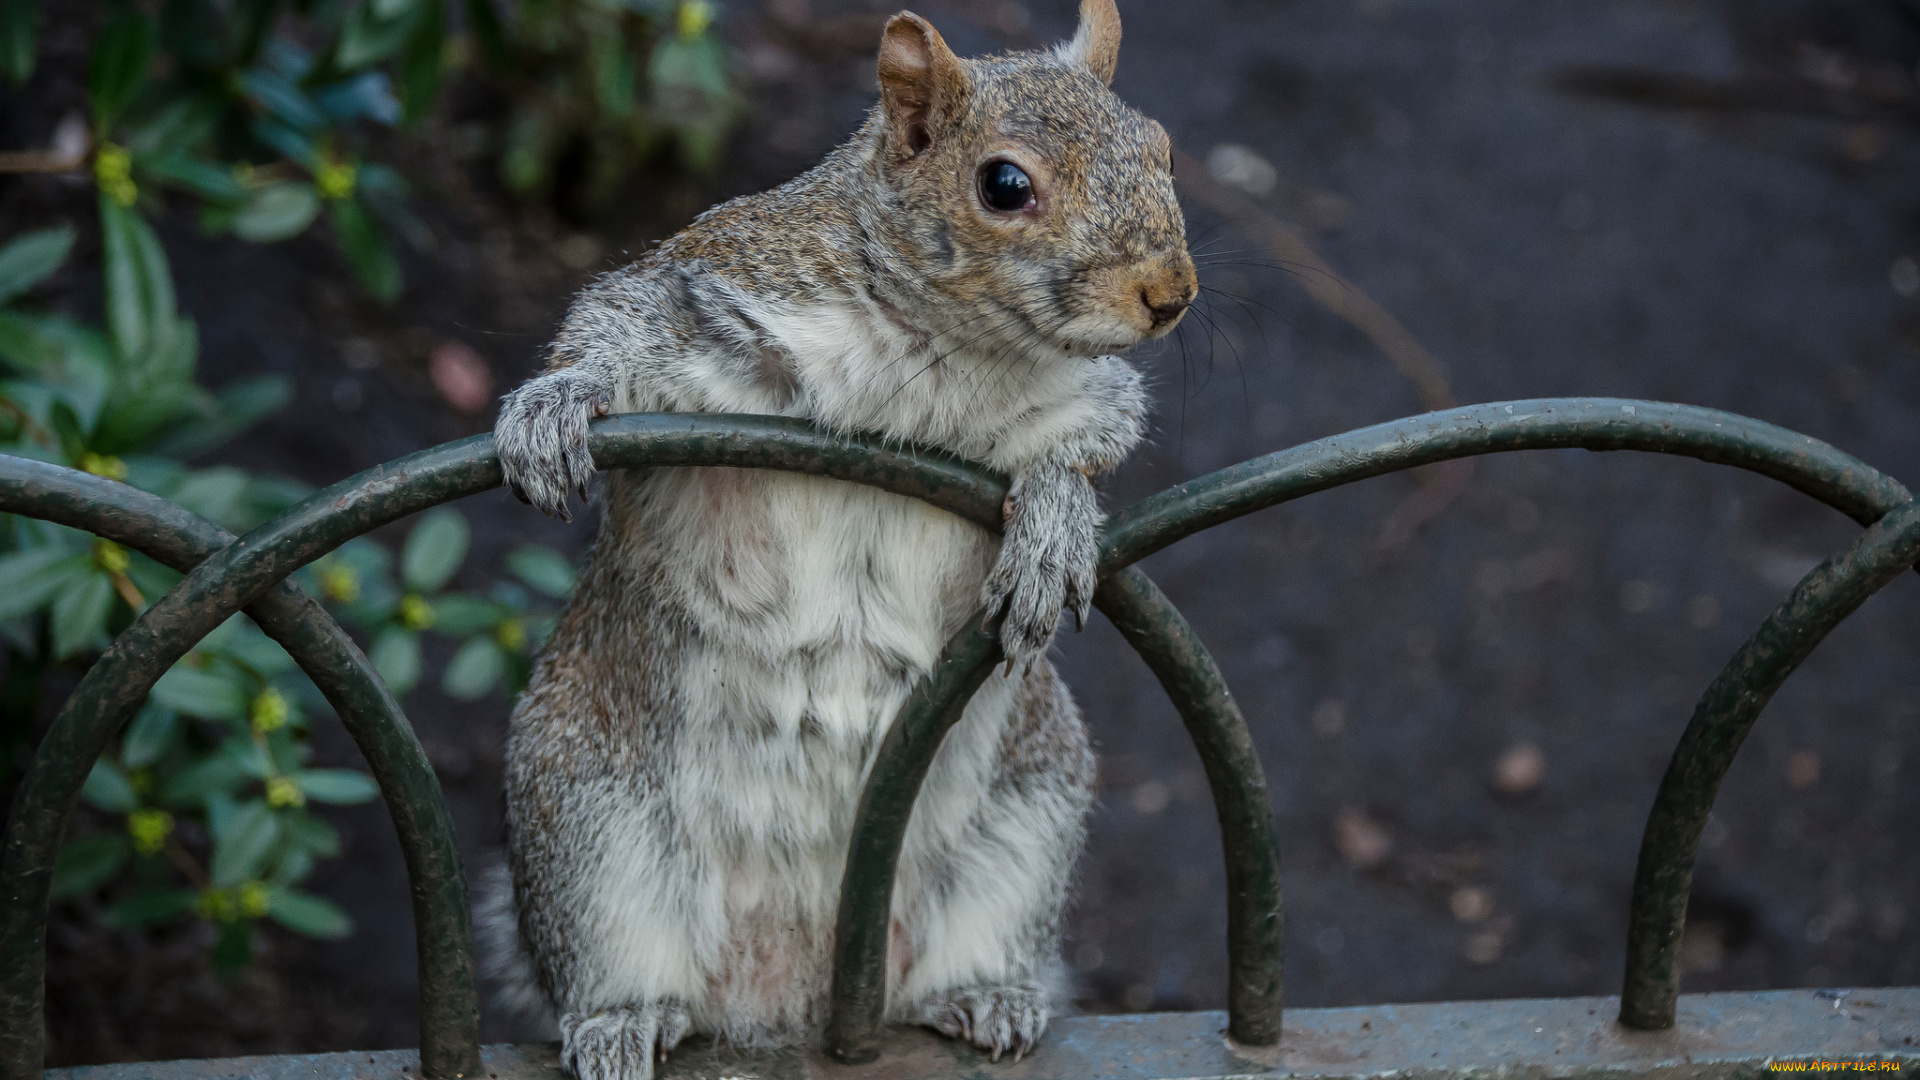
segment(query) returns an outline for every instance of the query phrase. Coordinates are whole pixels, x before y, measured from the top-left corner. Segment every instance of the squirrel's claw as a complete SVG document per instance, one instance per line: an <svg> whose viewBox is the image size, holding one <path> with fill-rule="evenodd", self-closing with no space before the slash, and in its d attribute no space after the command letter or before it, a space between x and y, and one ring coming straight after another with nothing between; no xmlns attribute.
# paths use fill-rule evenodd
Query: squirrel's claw
<svg viewBox="0 0 1920 1080"><path fill-rule="evenodd" d="M1071 610L1081 628L1090 616L1096 581L1094 571L1100 516L1092 487L1084 473L1069 466L1041 465L1018 476L1002 506L1006 517L1001 551L982 588L982 600L990 615L1005 612L1001 628L1001 643L1009 661L1009 675L1018 662L1029 668L1049 647L1063 610Z"/></svg>
<svg viewBox="0 0 1920 1080"><path fill-rule="evenodd" d="M611 395L596 381L573 368L565 368L531 380L507 397L495 427L495 445L505 477L515 494L550 517L571 521L567 500L569 491L578 490L584 503L594 466L587 444L588 422L602 407L611 408Z"/></svg>
<svg viewBox="0 0 1920 1080"><path fill-rule="evenodd" d="M1016 1063L1032 1050L1046 1027L1050 1011L1046 992L1036 985L1016 985L999 987L979 987L953 990L925 1006L918 1020L950 1038L966 1041L989 1054L995 1063L1011 1051Z"/></svg>

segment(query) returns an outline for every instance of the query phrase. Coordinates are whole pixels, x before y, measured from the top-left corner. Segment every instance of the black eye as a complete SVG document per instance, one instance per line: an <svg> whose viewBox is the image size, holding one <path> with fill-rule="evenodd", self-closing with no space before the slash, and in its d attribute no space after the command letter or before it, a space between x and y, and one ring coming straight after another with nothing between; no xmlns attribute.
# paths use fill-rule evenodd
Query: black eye
<svg viewBox="0 0 1920 1080"><path fill-rule="evenodd" d="M979 180L980 195L984 204L991 209L1002 212L1014 212L1027 208L1033 201L1031 180L1023 170L1008 161L990 162L981 168Z"/></svg>

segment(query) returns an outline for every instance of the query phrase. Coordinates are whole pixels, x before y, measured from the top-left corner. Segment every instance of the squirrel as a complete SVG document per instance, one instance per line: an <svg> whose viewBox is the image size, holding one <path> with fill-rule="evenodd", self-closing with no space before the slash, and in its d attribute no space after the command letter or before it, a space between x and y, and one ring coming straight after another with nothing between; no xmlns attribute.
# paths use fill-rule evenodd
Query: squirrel
<svg viewBox="0 0 1920 1080"><path fill-rule="evenodd" d="M602 275L575 298L542 372L506 396L493 434L506 480L520 498L557 517L592 476L588 421L614 411L771 413L944 449L1011 475L1002 537L910 498L830 479L760 470L678 467L610 472L598 497L603 522L573 595L511 716L505 771L510 899L501 900L492 931L521 973L520 991L558 1016L562 1066L580 1080L650 1080L655 1062L693 1031L737 1045L773 1047L818 1037L824 1028L839 887L859 795L882 735L952 633L984 606L1000 613L1006 656L939 749L904 838L890 923L887 1015L1016 1059L1033 1047L1059 1003L1061 920L1094 791L1095 759L1077 707L1045 655L1063 611L1090 614L1100 513L1092 478L1118 464L1145 435L1147 401L1141 373L1115 353L1171 331L1197 293L1165 130L1111 92L1121 28L1113 0L1083 0L1076 35L1051 49L962 60L927 20L904 11L886 23L878 53L879 100L857 132L810 171L773 190L720 204L625 268Z"/></svg>

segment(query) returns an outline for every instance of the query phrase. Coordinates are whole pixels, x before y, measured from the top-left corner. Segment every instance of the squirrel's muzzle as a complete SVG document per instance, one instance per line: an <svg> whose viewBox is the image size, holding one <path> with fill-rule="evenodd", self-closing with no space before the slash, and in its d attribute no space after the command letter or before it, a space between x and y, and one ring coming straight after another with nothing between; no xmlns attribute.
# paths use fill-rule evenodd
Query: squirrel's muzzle
<svg viewBox="0 0 1920 1080"><path fill-rule="evenodd" d="M1147 321L1145 337L1158 337L1170 331L1189 307L1197 294L1198 286L1193 263L1185 251L1181 250L1155 261L1139 279L1137 293Z"/></svg>

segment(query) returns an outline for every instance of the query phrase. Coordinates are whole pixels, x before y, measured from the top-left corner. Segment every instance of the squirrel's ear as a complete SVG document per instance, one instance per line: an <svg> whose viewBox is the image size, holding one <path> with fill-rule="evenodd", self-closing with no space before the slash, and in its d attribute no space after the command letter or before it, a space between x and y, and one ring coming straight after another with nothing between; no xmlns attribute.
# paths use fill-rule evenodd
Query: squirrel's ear
<svg viewBox="0 0 1920 1080"><path fill-rule="evenodd" d="M903 160L918 155L932 144L937 130L960 106L968 91L968 81L959 61L935 28L920 16L904 11L888 20L879 50L878 72L883 110L897 148Z"/></svg>
<svg viewBox="0 0 1920 1080"><path fill-rule="evenodd" d="M1082 0L1079 23L1075 36L1058 50L1062 58L1085 67L1105 83L1111 84L1117 65L1121 34L1121 24L1114 0Z"/></svg>

